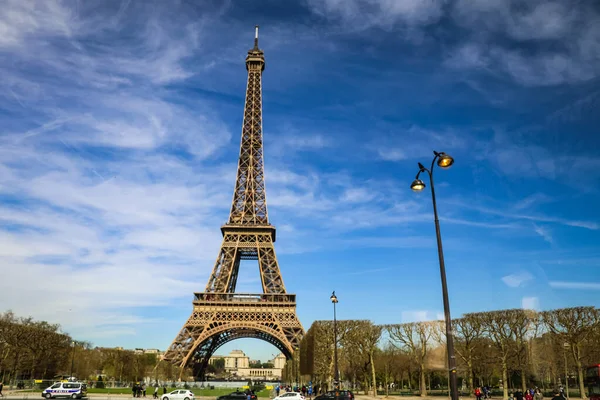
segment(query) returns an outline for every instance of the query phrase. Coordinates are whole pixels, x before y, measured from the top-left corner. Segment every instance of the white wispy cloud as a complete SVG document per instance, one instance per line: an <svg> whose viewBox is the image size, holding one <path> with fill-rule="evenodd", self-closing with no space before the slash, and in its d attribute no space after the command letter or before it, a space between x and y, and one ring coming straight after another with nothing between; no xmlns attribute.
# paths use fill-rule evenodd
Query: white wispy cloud
<svg viewBox="0 0 600 400"><path fill-rule="evenodd" d="M537 297L523 297L521 303L521 307L526 310L539 310L540 306L539 298Z"/></svg>
<svg viewBox="0 0 600 400"><path fill-rule="evenodd" d="M98 17L107 14L89 13L60 1L36 2L10 1L2 5L0 46L14 62L2 65L0 107L30 116L5 120L1 140L0 192L7 201L0 203L0 258L7 269L0 284L4 307L13 309L16 313L62 323L64 328L75 335L105 337L114 334L133 334L138 324L160 324L158 320L145 317L135 307L168 306L204 286L221 239L217 227L227 210L235 168L228 165L224 174L219 163L202 165L202 160L213 155L230 142L231 134L207 103L173 98L164 85L186 79L199 70L186 68L185 59L195 53L200 26L197 22L179 24L160 17L160 9L138 8L125 20ZM131 28L132 41L123 41L116 33ZM173 155L172 148L192 154L188 159ZM153 289L160 287L160 296L152 295ZM45 298L43 307L39 303L40 292ZM67 290L65 282L78 282Z"/></svg>
<svg viewBox="0 0 600 400"><path fill-rule="evenodd" d="M519 210L527 209L535 205L546 203L553 201L551 197L543 193L534 193L534 194L527 196L516 202L513 206L514 209Z"/></svg>
<svg viewBox="0 0 600 400"><path fill-rule="evenodd" d="M422 322L439 320L441 315L443 319L443 314L435 311L427 310L410 310L406 311L401 311L401 322L405 323L406 322Z"/></svg>
<svg viewBox="0 0 600 400"><path fill-rule="evenodd" d="M449 66L460 68L484 68L505 73L521 84L529 86L543 86L586 81L598 77L600 48L599 11L590 3L582 3L575 7L567 0L540 1L502 0L477 1L467 0L457 0L449 9L453 21L469 32L463 41L448 54L447 62ZM527 44L543 42L549 45L538 51L533 52L526 49Z"/></svg>
<svg viewBox="0 0 600 400"><path fill-rule="evenodd" d="M341 24L347 31L357 31L375 27L385 28L389 29L400 24L410 27L427 25L437 22L443 13L444 0L423 1L415 0L396 1L392 0L349 0L345 1L335 0L309 0L308 3L314 13Z"/></svg>
<svg viewBox="0 0 600 400"><path fill-rule="evenodd" d="M554 241L551 231L546 227L535 224L534 225L534 231L539 235L547 242L552 244Z"/></svg>
<svg viewBox="0 0 600 400"><path fill-rule="evenodd" d="M512 287L520 287L527 282L533 279L533 276L529 272L525 271L520 272L504 276L501 279L507 286Z"/></svg>
<svg viewBox="0 0 600 400"><path fill-rule="evenodd" d="M560 289L586 290L600 290L600 282L596 283L597 282L585 282L563 281L550 281L549 284L550 287Z"/></svg>
<svg viewBox="0 0 600 400"><path fill-rule="evenodd" d="M431 159L433 156L432 149L451 153L454 151L461 151L465 149L469 146L469 139L470 135L466 132L461 132L454 129L446 128L442 128L439 130L413 125L403 129L395 129L392 135L384 133L386 127L382 126L380 134L368 144L368 147L380 160L398 162L406 159L420 159L418 158Z"/></svg>
<svg viewBox="0 0 600 400"><path fill-rule="evenodd" d="M538 212L527 214L520 212L515 212L509 209L495 208L491 208L487 206L481 206L476 204L450 200L449 202L457 205L463 208L478 212L497 216L511 220L531 221L539 223L552 223L567 226L582 228L590 230L596 230L600 229L600 224L592 220L584 220L563 218L544 215Z"/></svg>

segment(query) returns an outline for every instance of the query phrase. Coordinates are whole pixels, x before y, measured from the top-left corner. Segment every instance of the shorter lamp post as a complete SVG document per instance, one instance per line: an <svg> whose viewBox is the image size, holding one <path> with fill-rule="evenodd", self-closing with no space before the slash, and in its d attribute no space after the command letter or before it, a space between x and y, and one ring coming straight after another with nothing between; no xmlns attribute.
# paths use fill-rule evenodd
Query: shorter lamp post
<svg viewBox="0 0 600 400"><path fill-rule="evenodd" d="M71 363L70 380L73 378L74 363L75 347L75 341L72 341L72 356Z"/></svg>
<svg viewBox="0 0 600 400"><path fill-rule="evenodd" d="M334 316L334 366L335 370L334 375L334 388L337 389L339 388L339 371L338 367L337 338L337 332L336 309L336 304L338 303L338 299L336 295L334 290L329 298L333 304Z"/></svg>
<svg viewBox="0 0 600 400"><path fill-rule="evenodd" d="M422 191L427 185L419 178L421 173L426 172L429 177L431 188L436 234L441 278L443 299L447 349L450 387L449 388L450 396L452 400L458 400L458 389L456 372L456 360L454 352L453 337L447 286L445 267L442 244L435 193L433 175L433 169L436 164L441 168L448 168L454 163L454 159L449 155L443 152L434 151L434 157L429 170L420 163L418 163L419 171L411 185L412 191Z"/></svg>
<svg viewBox="0 0 600 400"><path fill-rule="evenodd" d="M568 342L564 342L563 345L563 351L565 367L565 384L566 398L569 399L569 390L568 371L567 354L566 352L570 345Z"/></svg>

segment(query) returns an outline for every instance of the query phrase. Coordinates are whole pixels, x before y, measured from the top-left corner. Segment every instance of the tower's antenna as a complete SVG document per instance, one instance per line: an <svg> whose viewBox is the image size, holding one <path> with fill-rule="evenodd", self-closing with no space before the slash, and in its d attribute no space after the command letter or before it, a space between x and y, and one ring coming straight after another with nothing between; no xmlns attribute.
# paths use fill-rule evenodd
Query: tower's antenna
<svg viewBox="0 0 600 400"><path fill-rule="evenodd" d="M258 33L259 27L257 24L255 27L255 31L254 48L257 49L258 49Z"/></svg>

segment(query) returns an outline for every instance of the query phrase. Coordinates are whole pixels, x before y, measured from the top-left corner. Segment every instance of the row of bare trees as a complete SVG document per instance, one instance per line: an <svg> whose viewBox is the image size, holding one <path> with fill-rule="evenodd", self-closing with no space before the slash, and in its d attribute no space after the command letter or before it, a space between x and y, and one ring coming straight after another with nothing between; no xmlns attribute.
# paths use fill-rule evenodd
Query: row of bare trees
<svg viewBox="0 0 600 400"><path fill-rule="evenodd" d="M453 321L455 349L461 386L471 390L476 386L487 385L503 388L504 398L508 398L509 388L525 389L531 387L551 388L565 383L565 370L572 384L577 381L580 393L585 395L583 374L585 366L600 363L600 310L593 307L575 307L540 312L517 309L466 314ZM423 396L431 387L447 387L447 356L445 342L445 329L443 321L429 321L379 326L363 320L338 321L338 344L340 377L345 381L365 389L398 387L410 389L417 388ZM286 366L285 375L289 381L310 379L322 388L331 385L334 374L333 354L334 350L333 322L329 321L316 321L305 335L295 360Z"/></svg>
<svg viewBox="0 0 600 400"><path fill-rule="evenodd" d="M0 315L0 381L13 383L33 379L52 379L58 376L68 376L72 373L79 378L95 380L102 374L104 381L111 380L125 383L139 380L145 377L151 377L163 381L172 381L178 377L179 371L168 363L159 363L157 368L157 354L137 354L133 351L110 348L93 348L90 343L75 340L69 335L61 331L60 326L42 321L36 321L31 318L18 317L9 311Z"/></svg>

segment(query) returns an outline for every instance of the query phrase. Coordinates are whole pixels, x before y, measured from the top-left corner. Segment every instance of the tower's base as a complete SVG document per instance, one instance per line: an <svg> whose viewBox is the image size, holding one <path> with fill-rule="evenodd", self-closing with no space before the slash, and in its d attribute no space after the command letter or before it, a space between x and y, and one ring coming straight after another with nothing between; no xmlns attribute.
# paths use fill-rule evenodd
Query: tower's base
<svg viewBox="0 0 600 400"><path fill-rule="evenodd" d="M162 358L181 367L193 367L195 377L203 377L210 358L219 347L232 340L240 338L256 338L264 340L274 345L289 359L299 345L304 332L296 314L295 294L250 294L228 293L195 293L192 314Z"/></svg>

